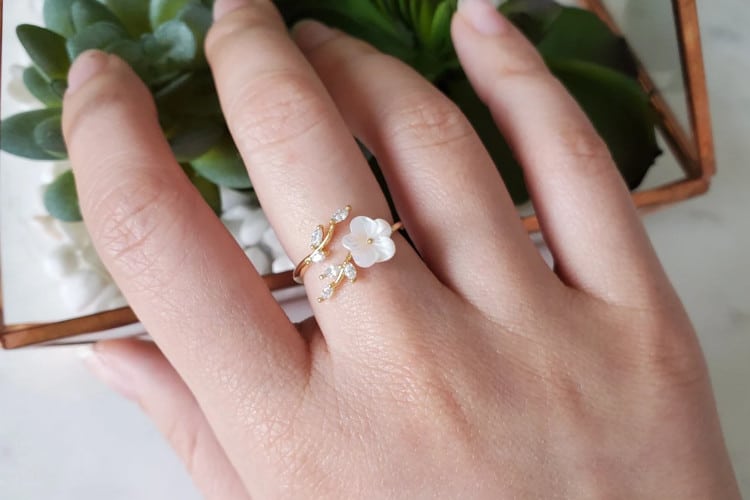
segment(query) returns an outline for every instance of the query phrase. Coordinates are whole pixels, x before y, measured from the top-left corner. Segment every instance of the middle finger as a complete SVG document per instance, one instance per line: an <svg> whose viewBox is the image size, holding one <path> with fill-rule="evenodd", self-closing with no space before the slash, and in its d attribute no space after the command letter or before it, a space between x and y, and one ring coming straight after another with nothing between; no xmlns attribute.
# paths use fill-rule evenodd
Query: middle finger
<svg viewBox="0 0 750 500"><path fill-rule="evenodd" d="M352 214L387 219L390 212L385 197L353 137L317 75L289 36L282 18L270 0L225 0L216 4L216 21L206 39L206 53L211 66L226 119L260 200L288 255L297 263L308 254L310 234L317 225L325 223L334 211L347 205L353 205ZM358 324L383 315L378 312L392 303L403 303L409 289L396 286L402 279L414 286L426 286L425 280L435 279L403 238L396 234L393 238L397 248L394 260L369 270L354 286L345 286L335 295L336 304L312 304L323 332L346 331L353 321ZM319 296L324 285L317 277L325 266L314 266L307 270L305 281L310 298ZM334 240L333 251L325 264L339 264L346 254ZM348 221L336 229L337 236L347 232Z"/></svg>

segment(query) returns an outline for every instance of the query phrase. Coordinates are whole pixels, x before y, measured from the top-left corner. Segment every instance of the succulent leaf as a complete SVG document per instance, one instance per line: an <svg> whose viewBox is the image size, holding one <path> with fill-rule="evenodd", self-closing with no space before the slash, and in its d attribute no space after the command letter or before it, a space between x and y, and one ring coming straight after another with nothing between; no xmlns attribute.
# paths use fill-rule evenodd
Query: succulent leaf
<svg viewBox="0 0 750 500"><path fill-rule="evenodd" d="M191 4L199 4L198 0L150 0L149 18L152 29L155 30L163 24L173 19L177 18L178 14L187 6Z"/></svg>
<svg viewBox="0 0 750 500"><path fill-rule="evenodd" d="M499 10L521 30L534 45L538 44L545 34L550 26L565 9L562 5L553 0L508 0L499 6Z"/></svg>
<svg viewBox="0 0 750 500"><path fill-rule="evenodd" d="M428 47L433 50L442 52L452 49L452 44L450 36L450 26L454 10L449 2L442 2L436 9L433 17L429 35L427 42Z"/></svg>
<svg viewBox="0 0 750 500"><path fill-rule="evenodd" d="M192 31L196 42L197 52L195 59L195 63L196 67L205 66L206 62L204 51L204 44L206 35L213 22L212 10L201 3L190 3L183 8L178 15L177 19L184 22Z"/></svg>
<svg viewBox="0 0 750 500"><path fill-rule="evenodd" d="M185 74L172 80L158 90L153 93L161 116L191 117L212 118L223 122L223 116L213 79L209 69Z"/></svg>
<svg viewBox="0 0 750 500"><path fill-rule="evenodd" d="M33 135L34 142L43 150L60 159L67 159L67 150L63 136L61 118L60 116L54 116L41 122L34 128Z"/></svg>
<svg viewBox="0 0 750 500"><path fill-rule="evenodd" d="M71 16L76 33L91 25L98 22L106 22L125 28L117 16L103 4L94 0L76 0L71 6Z"/></svg>
<svg viewBox="0 0 750 500"><path fill-rule="evenodd" d="M584 61L600 65L623 73L637 79L637 64L624 39L614 34L606 24L592 12L581 9L567 8L562 11L548 26L542 38L537 45L537 49L546 59Z"/></svg>
<svg viewBox="0 0 750 500"><path fill-rule="evenodd" d="M58 79L50 81L50 87L52 91L56 93L61 100L62 100L67 89L67 79Z"/></svg>
<svg viewBox="0 0 750 500"><path fill-rule="evenodd" d="M56 160L60 158L41 148L34 140L34 132L37 126L46 120L53 117L60 117L61 112L60 108L47 108L14 115L5 119L0 122L0 149L15 155L36 160Z"/></svg>
<svg viewBox="0 0 750 500"><path fill-rule="evenodd" d="M251 183L244 164L234 145L227 136L223 141L217 144L206 153L190 162L197 172L207 179L221 186L236 189L246 189L252 187Z"/></svg>
<svg viewBox="0 0 750 500"><path fill-rule="evenodd" d="M221 215L222 203L220 188L215 184L202 176L188 164L181 164L181 165L187 176L209 206L217 215Z"/></svg>
<svg viewBox="0 0 750 500"><path fill-rule="evenodd" d="M30 66L24 70L23 77L24 84L31 94L48 107L58 107L62 105L62 97L52 86L51 82L47 81L35 66Z"/></svg>
<svg viewBox="0 0 750 500"><path fill-rule="evenodd" d="M17 26L17 36L33 62L45 76L49 80L60 78L65 80L70 64L70 60L65 48L65 38L51 30L27 24Z"/></svg>
<svg viewBox="0 0 750 500"><path fill-rule="evenodd" d="M114 45L128 38L128 34L121 25L103 21L91 24L83 28L73 36L67 40L67 52L71 61L87 50L94 49L105 50L110 46Z"/></svg>
<svg viewBox="0 0 750 500"><path fill-rule="evenodd" d="M159 62L168 66L184 67L189 65L193 62L198 50L198 45L192 30L183 21L175 20L170 20L160 25L153 34L159 46Z"/></svg>
<svg viewBox="0 0 750 500"><path fill-rule="evenodd" d="M43 201L46 209L53 217L66 222L77 222L82 220L73 172L69 170L58 176L47 188L44 194Z"/></svg>
<svg viewBox="0 0 750 500"><path fill-rule="evenodd" d="M132 37L136 38L143 34L151 31L149 19L149 10L150 2L147 0L103 0L103 2L120 20Z"/></svg>
<svg viewBox="0 0 750 500"><path fill-rule="evenodd" d="M102 48L107 52L116 55L128 63L141 79L148 83L151 77L147 60L142 45L137 41L126 39L122 39L113 42Z"/></svg>
<svg viewBox="0 0 750 500"><path fill-rule="evenodd" d="M73 23L71 11L71 0L45 0L43 7L43 14L44 22L48 29L52 30L65 37L71 36L75 33L75 29Z"/></svg>
<svg viewBox="0 0 750 500"><path fill-rule="evenodd" d="M214 121L200 120L187 121L183 120L180 124L173 132L169 134L169 143L173 153L179 162L187 162L204 154L217 144L227 133L226 128L223 123Z"/></svg>

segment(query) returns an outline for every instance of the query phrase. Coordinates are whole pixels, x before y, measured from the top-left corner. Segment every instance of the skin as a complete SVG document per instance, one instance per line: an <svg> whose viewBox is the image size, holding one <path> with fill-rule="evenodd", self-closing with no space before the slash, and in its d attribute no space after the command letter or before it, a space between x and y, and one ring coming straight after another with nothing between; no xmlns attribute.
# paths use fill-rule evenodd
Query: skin
<svg viewBox="0 0 750 500"><path fill-rule="evenodd" d="M73 66L64 108L64 130L75 171L84 217L102 259L156 342L130 340L99 343L89 363L99 376L143 407L179 453L207 499L279 498L625 498L740 498L723 440L705 363L691 324L656 257L607 149L579 108L521 35L482 0L465 0L452 23L453 40L465 70L521 162L556 267L548 269L527 237L496 169L465 118L455 106L406 66L357 40L308 21L297 26L291 38L269 0L219 0L206 48L228 123L268 217L292 260L304 258L311 229L350 202L356 215L386 217L389 207L351 135L360 138L379 158L414 250L397 234L395 259L363 271L356 284L343 287L331 302L311 304L316 317L298 326L290 323L244 255L181 172L161 134L153 104L146 88L120 59L97 52L85 53ZM305 280L310 297L317 297L321 286L313 267ZM343 260L342 247L334 240L332 262Z"/></svg>

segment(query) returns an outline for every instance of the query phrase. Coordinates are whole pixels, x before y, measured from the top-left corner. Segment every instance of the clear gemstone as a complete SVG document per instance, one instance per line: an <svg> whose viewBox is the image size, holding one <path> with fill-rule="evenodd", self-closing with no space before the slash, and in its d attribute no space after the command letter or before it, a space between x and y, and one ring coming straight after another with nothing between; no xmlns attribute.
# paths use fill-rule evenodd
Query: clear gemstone
<svg viewBox="0 0 750 500"><path fill-rule="evenodd" d="M324 300L330 299L333 295L334 289L331 285L325 287L322 291L321 298Z"/></svg>
<svg viewBox="0 0 750 500"><path fill-rule="evenodd" d="M314 251L310 257L310 260L315 263L317 263L322 262L325 258L325 253L321 251Z"/></svg>
<svg viewBox="0 0 750 500"><path fill-rule="evenodd" d="M347 263L344 267L344 274L349 281L353 281L356 279L357 275L357 270L355 266L351 263Z"/></svg>
<svg viewBox="0 0 750 500"><path fill-rule="evenodd" d="M342 222L347 219L348 215L349 217L350 207L349 208L348 206L343 208L336 211L333 215L331 219L333 222L338 223Z"/></svg>
<svg viewBox="0 0 750 500"><path fill-rule="evenodd" d="M322 226L318 226L313 232L311 238L311 245L312 247L316 247L320 245L322 243L323 239L323 228Z"/></svg>
<svg viewBox="0 0 750 500"><path fill-rule="evenodd" d="M331 265L326 268L324 275L325 278L331 278L333 279L337 277L339 271L339 267L334 265Z"/></svg>

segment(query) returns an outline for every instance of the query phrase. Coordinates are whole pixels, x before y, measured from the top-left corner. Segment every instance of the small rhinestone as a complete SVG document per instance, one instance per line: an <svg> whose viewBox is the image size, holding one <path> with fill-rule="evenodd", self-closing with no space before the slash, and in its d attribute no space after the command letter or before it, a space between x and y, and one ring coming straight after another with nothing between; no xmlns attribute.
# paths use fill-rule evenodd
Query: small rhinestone
<svg viewBox="0 0 750 500"><path fill-rule="evenodd" d="M323 290L320 298L323 300L327 300L331 298L333 294L334 290L332 286L328 285Z"/></svg>
<svg viewBox="0 0 750 500"><path fill-rule="evenodd" d="M347 263L344 267L344 271L343 269L344 274L348 280L353 281L356 279L357 275L357 270L355 266L351 263Z"/></svg>
<svg viewBox="0 0 750 500"><path fill-rule="evenodd" d="M322 226L318 226L313 232L311 238L311 247L315 248L321 244L323 240L323 228Z"/></svg>
<svg viewBox="0 0 750 500"><path fill-rule="evenodd" d="M342 222L348 218L351 208L348 206L343 208L336 211L333 215L331 219L333 222L337 224Z"/></svg>

